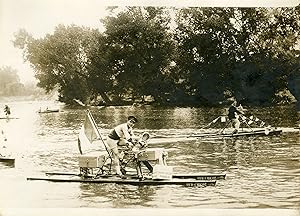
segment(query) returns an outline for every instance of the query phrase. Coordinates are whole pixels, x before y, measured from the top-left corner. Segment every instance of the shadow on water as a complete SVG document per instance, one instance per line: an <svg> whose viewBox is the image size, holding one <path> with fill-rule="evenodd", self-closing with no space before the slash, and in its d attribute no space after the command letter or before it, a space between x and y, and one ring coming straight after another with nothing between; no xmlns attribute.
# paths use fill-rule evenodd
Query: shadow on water
<svg viewBox="0 0 300 216"><path fill-rule="evenodd" d="M14 168L15 167L15 163L13 162L1 162L0 160L0 169L7 169Z"/></svg>
<svg viewBox="0 0 300 216"><path fill-rule="evenodd" d="M132 186L128 185L106 184L99 185L95 184L81 184L80 187L81 192L80 199L84 200L89 203L89 205L94 206L107 207L122 208L125 206L143 207L152 206L146 203L153 201L153 197L156 192L156 188L152 186Z"/></svg>

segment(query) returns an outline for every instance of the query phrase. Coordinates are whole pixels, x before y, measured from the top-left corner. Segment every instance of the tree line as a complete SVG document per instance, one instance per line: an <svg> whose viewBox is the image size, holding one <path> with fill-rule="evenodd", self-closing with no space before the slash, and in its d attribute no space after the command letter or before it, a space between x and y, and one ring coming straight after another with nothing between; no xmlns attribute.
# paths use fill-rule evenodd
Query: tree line
<svg viewBox="0 0 300 216"><path fill-rule="evenodd" d="M42 94L45 95L45 92L41 89L37 88L35 84L33 83L26 83L24 84L21 82L16 69L13 68L9 66L2 66L0 69L0 97L22 96L36 96L36 97Z"/></svg>
<svg viewBox="0 0 300 216"><path fill-rule="evenodd" d="M33 38L26 30L22 29L17 32L13 41L14 46L23 50L25 60L29 62L34 70L39 86L47 91L58 88L59 100L68 104L74 103L74 99L78 99L86 103L94 102L109 105L114 105L138 103L152 103L164 105L186 105L190 106L223 104L228 98L234 97L245 104L263 105L290 102L294 100L300 101L299 41L300 19L300 8L181 8L149 7L127 7L126 9L116 12L115 8L108 8L111 14L101 20L105 28L103 32L88 27L72 25L66 26L61 24L56 27L54 32L42 38Z"/></svg>

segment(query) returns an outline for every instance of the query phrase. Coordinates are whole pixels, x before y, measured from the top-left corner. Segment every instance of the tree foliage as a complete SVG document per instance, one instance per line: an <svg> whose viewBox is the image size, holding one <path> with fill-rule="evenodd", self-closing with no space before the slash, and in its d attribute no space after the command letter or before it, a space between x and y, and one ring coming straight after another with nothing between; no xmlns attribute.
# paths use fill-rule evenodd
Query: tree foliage
<svg viewBox="0 0 300 216"><path fill-rule="evenodd" d="M187 105L218 104L233 96L245 103L255 104L278 103L280 92L290 89L293 94L299 93L299 88L293 84L299 76L299 46L300 12L299 7L291 8L191 8L173 9L154 7L129 7L117 13L113 7L110 15L101 20L106 29L102 34L97 30L73 25L69 26L58 25L53 34L48 34L44 38L36 39L24 30L20 30L16 35L14 41L15 46L23 49L24 57L33 67L40 86L48 91L58 87L60 95L60 100L70 104L75 98L85 101L95 100L99 95L105 103L120 104L124 101L142 101L150 97L159 104L168 103ZM300 96L294 95L299 100ZM176 18L172 19L174 13Z"/></svg>
<svg viewBox="0 0 300 216"><path fill-rule="evenodd" d="M21 92L22 92L23 87L21 83L20 84L20 80L16 70L11 67L7 66L3 66L5 67L0 68L0 95L11 96L19 94Z"/></svg>
<svg viewBox="0 0 300 216"><path fill-rule="evenodd" d="M158 101L165 93L169 91L168 77L166 69L170 63L173 49L171 37L168 25L169 21L169 17L163 9L150 7L148 8L132 7L114 16L110 16L103 20L106 29L105 33L109 51L109 67L114 76L113 94L120 96L129 94L134 101L136 99L143 100L144 96L151 95Z"/></svg>
<svg viewBox="0 0 300 216"><path fill-rule="evenodd" d="M33 38L23 30L16 34L15 45L21 48L24 47L25 51L25 59L30 62L35 71L35 76L39 81L38 86L44 88L47 92L57 87L60 95L60 100L69 103L75 98L85 101L90 97L91 89L87 82L90 73L89 69L90 59L88 58L96 45L99 32L85 27L80 27L73 25L67 27L63 25L58 25L52 35L48 34L44 38L38 39Z"/></svg>
<svg viewBox="0 0 300 216"><path fill-rule="evenodd" d="M214 100L224 100L224 93L229 87L227 83L229 79L230 72L233 68L235 60L235 52L234 30L230 19L234 11L233 9L211 8L191 8L180 10L177 14L177 27L175 35L178 43L178 54L176 60L178 67L179 76L183 81L182 85L185 91L194 98L204 103L210 103Z"/></svg>
<svg viewBox="0 0 300 216"><path fill-rule="evenodd" d="M177 14L177 21L178 25L176 35L178 38L178 55L177 59L178 67L184 81L184 88L197 98L210 102L219 101L228 96L233 96L246 102L259 104L273 101L277 92L287 88L287 81L286 77L299 66L299 62L295 61L296 51L296 46L299 39L299 8L277 8L273 9L257 8L190 8L181 10Z"/></svg>
<svg viewBox="0 0 300 216"><path fill-rule="evenodd" d="M34 84L30 83L24 83L26 84L21 83L20 79L18 75L18 71L15 69L9 66L4 66L0 68L0 96L8 97L13 96L37 96L37 94L43 94L42 90L37 88Z"/></svg>

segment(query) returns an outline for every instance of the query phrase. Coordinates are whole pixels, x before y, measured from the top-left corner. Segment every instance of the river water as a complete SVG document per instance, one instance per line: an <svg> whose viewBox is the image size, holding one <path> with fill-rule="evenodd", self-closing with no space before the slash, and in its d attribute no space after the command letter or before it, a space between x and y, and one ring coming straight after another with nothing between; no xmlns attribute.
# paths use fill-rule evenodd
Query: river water
<svg viewBox="0 0 300 216"><path fill-rule="evenodd" d="M173 166L175 172L202 172L215 173L226 172L226 179L217 181L216 186L200 187L168 186L135 186L108 184L56 183L40 181L27 181L26 178L32 176L42 176L44 172L78 172L78 158L77 135L85 116L85 108L69 108L61 104L49 101L9 102L13 116L20 119L0 120L0 127L4 130L8 140L4 143L16 159L15 167L10 167L0 162L0 207L9 208L71 208L76 207L121 208L176 208L180 207L189 208L300 208L300 132L293 129L300 124L300 113L292 106L283 107L249 108L248 112L271 125L286 128L285 132L278 136L271 136L230 139L176 139L181 136L187 136L199 133L203 127L220 115L224 114L224 109L218 108L161 108L148 106L138 107L91 107L90 109L104 137L114 126L125 121L128 115L136 115L139 119L139 123L135 125L136 135L145 131L150 133L152 139L149 147L165 147L168 151L168 165ZM60 108L60 113L37 114L39 107ZM4 103L0 103L0 107L4 107Z"/></svg>

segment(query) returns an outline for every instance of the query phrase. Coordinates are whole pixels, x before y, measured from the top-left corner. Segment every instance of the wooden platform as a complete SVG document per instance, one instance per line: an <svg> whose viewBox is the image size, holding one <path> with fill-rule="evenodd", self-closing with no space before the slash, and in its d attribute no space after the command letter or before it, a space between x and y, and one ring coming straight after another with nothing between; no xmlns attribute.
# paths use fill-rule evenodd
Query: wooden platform
<svg viewBox="0 0 300 216"><path fill-rule="evenodd" d="M213 173L215 174L207 173L185 173L187 174L182 173L180 174L173 174L173 179L186 179L205 180L224 180L226 177L226 173ZM76 173L71 173L53 172L46 172L48 173L44 173L48 176L80 176L80 174ZM137 172L133 173L134 172L126 174L126 176L131 177L129 178L135 179L137 178L136 173ZM90 176L91 178L94 176Z"/></svg>
<svg viewBox="0 0 300 216"><path fill-rule="evenodd" d="M37 112L41 114L48 113L52 113L59 112L59 109L55 109L51 110L50 109L48 110L39 111Z"/></svg>
<svg viewBox="0 0 300 216"><path fill-rule="evenodd" d="M282 131L281 129L273 129L268 131L264 129L259 130L249 131L243 132L243 131L236 133L224 133L226 134L220 133L207 133L195 135L190 136L193 137L199 138L204 137L211 137L216 138L221 137L219 138L228 137L235 137L252 136L267 136L278 135L283 132Z"/></svg>
<svg viewBox="0 0 300 216"><path fill-rule="evenodd" d="M216 184L216 180L200 180L189 178L191 179L178 179L174 178L170 180L156 180L148 179L141 181L137 179L133 178L126 179L122 179L118 177L112 177L102 178L104 177L93 179L95 178L85 178L77 176L68 177L64 176L62 177L29 177L26 179L32 181L36 180L43 181L58 182L79 183L90 183L105 184L109 183L120 184L134 185L138 186L145 185L173 185L194 186L215 186Z"/></svg>

